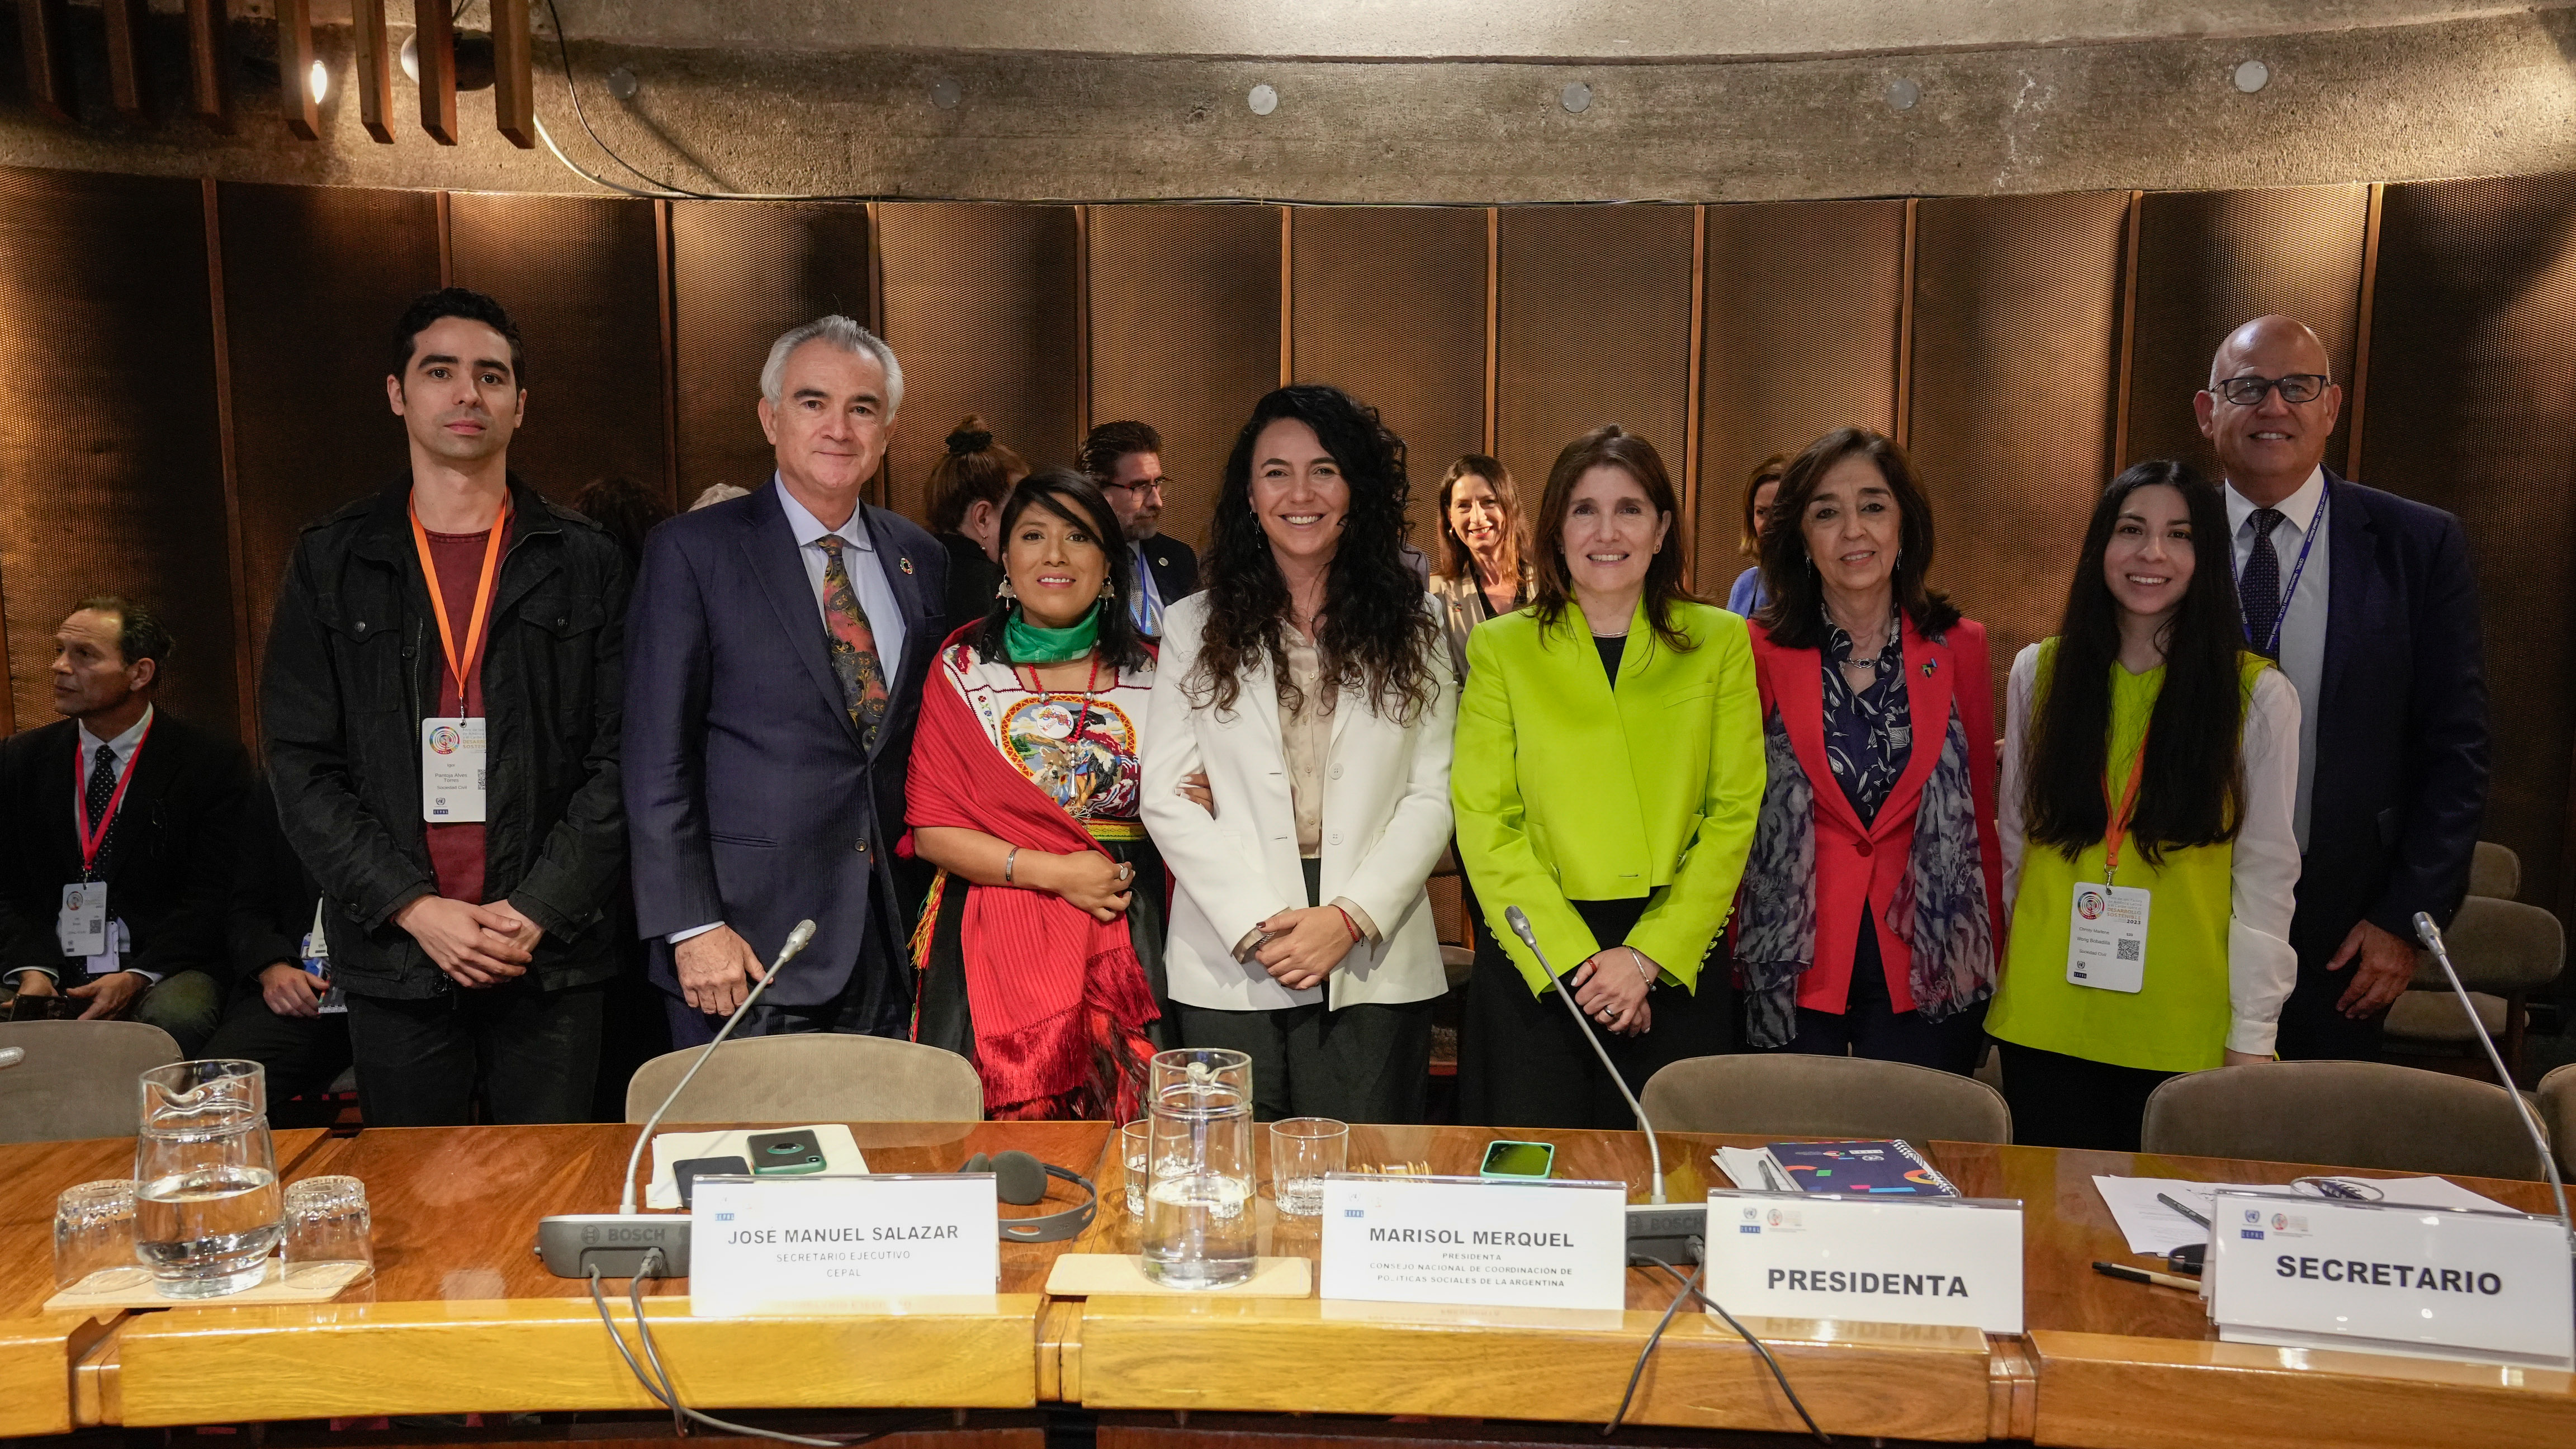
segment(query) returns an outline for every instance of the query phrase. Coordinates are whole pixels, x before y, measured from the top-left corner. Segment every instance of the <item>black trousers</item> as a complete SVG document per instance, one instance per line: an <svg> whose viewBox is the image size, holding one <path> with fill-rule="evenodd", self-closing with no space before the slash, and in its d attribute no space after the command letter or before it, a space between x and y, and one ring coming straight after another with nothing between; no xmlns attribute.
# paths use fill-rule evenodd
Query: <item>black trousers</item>
<svg viewBox="0 0 2576 1449"><path fill-rule="evenodd" d="M1459 1051L1459 1118L1465 1125L1633 1129L1635 1116L1555 990L1537 994L1488 932L1480 932L1477 959L1469 982ZM1633 1037L1595 1027L1622 1081L1639 1096L1654 1072L1676 1060L1734 1052L1736 1008L1729 964L1721 951L1702 964L1696 992L1662 982L1649 988L1650 1029ZM1602 902L1571 902L1604 948L1622 943L1646 910L1647 898ZM1568 974L1580 963L1553 962Z"/></svg>
<svg viewBox="0 0 2576 1449"><path fill-rule="evenodd" d="M259 1062L265 1069L272 1100L324 1091L353 1061L348 1015L336 1013L306 1018L277 1016L255 989L236 995L202 1053L210 1059L241 1059Z"/></svg>
<svg viewBox="0 0 2576 1449"><path fill-rule="evenodd" d="M1998 1040L2004 1093L2013 1117L2013 1140L2020 1145L2133 1152L2140 1150L2143 1113L2148 1096L2165 1081L2178 1074L2128 1068Z"/></svg>
<svg viewBox="0 0 2576 1449"><path fill-rule="evenodd" d="M589 1119L598 1060L605 983L546 990L528 976L500 987L454 991L424 999L375 998L348 991L348 1026L364 1116L369 1126L447 1126L471 1124L474 1101L479 1093L489 1122L511 1124L582 1121Z"/></svg>
<svg viewBox="0 0 2576 1449"><path fill-rule="evenodd" d="M1983 1026L1988 1004L1982 1001L1939 1022L1926 1022L1916 1010L1894 1011L1875 928L1865 914L1861 927L1844 1011L1838 1014L1801 1007L1797 1009L1797 1036L1777 1050L1807 1054L1859 1057L1908 1063L1965 1075L1974 1072L1984 1047Z"/></svg>
<svg viewBox="0 0 2576 1449"><path fill-rule="evenodd" d="M2324 961L2331 958L2331 950L2320 955L2303 951L2293 991L2284 1004L2278 1025L2276 1051L2281 1060L2350 1060L2373 1061L2380 1059L2386 1009L2358 1021L2346 1016L2336 1005L2351 985L2357 966L2349 963L2341 971L2325 971Z"/></svg>

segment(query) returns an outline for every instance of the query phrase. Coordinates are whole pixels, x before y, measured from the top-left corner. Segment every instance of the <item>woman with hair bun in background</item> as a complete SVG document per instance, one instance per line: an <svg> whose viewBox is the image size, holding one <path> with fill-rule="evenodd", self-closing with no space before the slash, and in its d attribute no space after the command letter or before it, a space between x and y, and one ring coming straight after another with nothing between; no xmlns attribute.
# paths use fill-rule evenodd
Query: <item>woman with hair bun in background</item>
<svg viewBox="0 0 2576 1449"><path fill-rule="evenodd" d="M1013 486L1032 472L1027 460L997 440L979 415L969 414L947 436L943 452L926 478L931 504L928 524L950 555L945 625L951 630L986 616L1004 575L1000 566L1002 505Z"/></svg>

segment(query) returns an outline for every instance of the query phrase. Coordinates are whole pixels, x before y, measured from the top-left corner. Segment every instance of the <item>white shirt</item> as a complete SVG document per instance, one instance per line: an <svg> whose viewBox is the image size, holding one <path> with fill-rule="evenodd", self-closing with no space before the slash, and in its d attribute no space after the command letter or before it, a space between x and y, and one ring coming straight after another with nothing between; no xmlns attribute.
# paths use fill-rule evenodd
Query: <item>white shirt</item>
<svg viewBox="0 0 2576 1449"><path fill-rule="evenodd" d="M2285 520L2273 529L2272 541L2279 560L2281 586L2289 590L2301 548L2308 547L2307 563L2281 612L2278 663L2296 690L2301 705L2294 827L2296 841L2303 854L2308 844L2331 578L2330 538L2319 538L2311 548L2306 543L2327 492L2321 466L2292 494L2277 505ZM2231 532L2235 570L2240 580L2256 541L2256 530L2250 519L2257 507L2230 484L2223 495Z"/></svg>
<svg viewBox="0 0 2576 1449"><path fill-rule="evenodd" d="M2245 779L2244 813L2231 855L2231 917L2228 936L2230 1021L2226 1049L2268 1057L2274 1051L2279 1013L2297 979L2297 954L2287 940L2302 862L2290 817L2299 771L2302 708L2298 694L2277 668L2257 677L2241 728L2240 747ZM2017 654L2009 680L2006 737L1999 786L1999 826L2004 864L2004 918L2012 919L2024 849L2023 766L2040 645L2032 644Z"/></svg>
<svg viewBox="0 0 2576 1449"><path fill-rule="evenodd" d="M856 506L839 528L829 528L802 506L774 475L772 485L788 521L817 604L817 621L828 629L823 606L824 580L828 559L820 541L829 535L844 540L843 564L874 637L884 677L891 683L899 673L906 630L903 614L863 520L863 506Z"/></svg>
<svg viewBox="0 0 2576 1449"><path fill-rule="evenodd" d="M844 542L843 565L875 640L881 669L890 686L899 673L906 633L904 617L863 520L864 506L856 506L839 528L828 527L801 505L774 472L771 484L784 513L816 602L818 625L829 631L823 602L825 575L829 560L820 540L836 536ZM672 933L666 939L673 946L718 927L719 921Z"/></svg>

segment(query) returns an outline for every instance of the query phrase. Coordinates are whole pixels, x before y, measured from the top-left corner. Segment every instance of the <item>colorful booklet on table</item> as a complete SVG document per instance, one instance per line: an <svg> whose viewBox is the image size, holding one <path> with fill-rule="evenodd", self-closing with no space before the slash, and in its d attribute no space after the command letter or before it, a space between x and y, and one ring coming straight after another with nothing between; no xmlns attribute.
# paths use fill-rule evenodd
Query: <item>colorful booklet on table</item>
<svg viewBox="0 0 2576 1449"><path fill-rule="evenodd" d="M1909 1144L1895 1140L1825 1140L1775 1143L1763 1149L1720 1147L1713 1158L1719 1168L1739 1189L1886 1196L1958 1197L1957 1189Z"/></svg>

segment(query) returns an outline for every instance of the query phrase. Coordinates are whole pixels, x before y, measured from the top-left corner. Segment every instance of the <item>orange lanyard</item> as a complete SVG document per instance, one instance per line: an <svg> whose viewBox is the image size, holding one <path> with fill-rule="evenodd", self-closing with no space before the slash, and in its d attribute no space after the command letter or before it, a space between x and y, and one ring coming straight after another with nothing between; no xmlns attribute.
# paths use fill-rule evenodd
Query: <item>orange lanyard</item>
<svg viewBox="0 0 2576 1449"><path fill-rule="evenodd" d="M88 879L121 803L153 724L148 721L118 776L112 795L93 832L88 812L86 776L80 752L75 748L74 758L77 841L80 847L84 880Z"/></svg>
<svg viewBox="0 0 2576 1449"><path fill-rule="evenodd" d="M511 505L506 497L490 531L470 616L464 652L460 655L453 637L449 613L445 607L438 572L425 529L413 508L410 513L410 523L446 660L457 682L460 711L466 707L468 663L478 658L492 600L503 538L511 518Z"/></svg>
<svg viewBox="0 0 2576 1449"><path fill-rule="evenodd" d="M2107 826L2105 842L2105 887L2114 885L2119 860L2121 840L2127 832L2141 786L2147 736L2142 733L2134 758L2126 790ZM2111 804L2106 785L2105 794L2106 807Z"/></svg>

